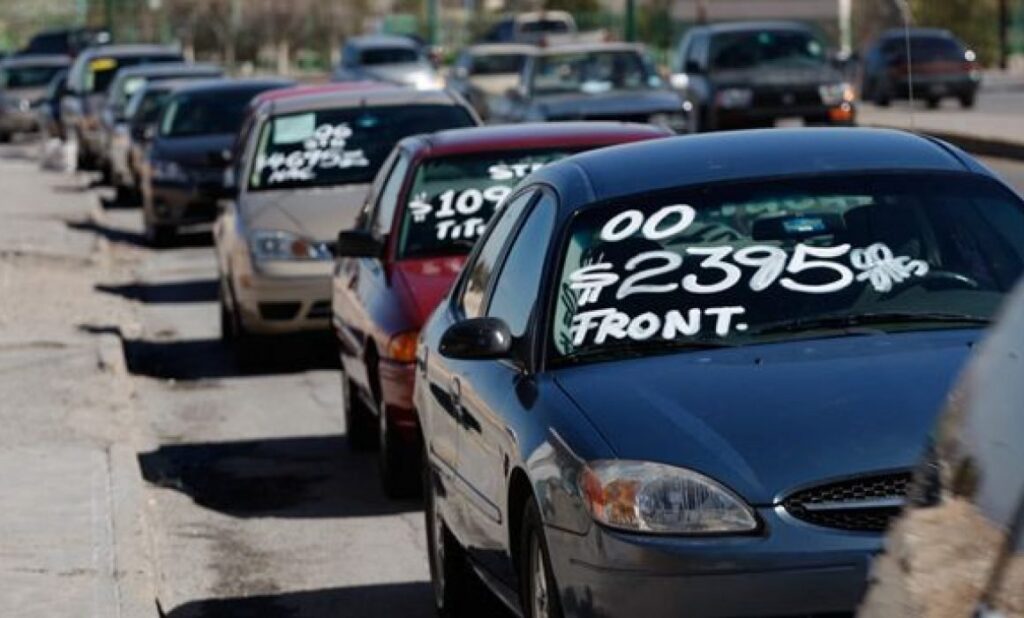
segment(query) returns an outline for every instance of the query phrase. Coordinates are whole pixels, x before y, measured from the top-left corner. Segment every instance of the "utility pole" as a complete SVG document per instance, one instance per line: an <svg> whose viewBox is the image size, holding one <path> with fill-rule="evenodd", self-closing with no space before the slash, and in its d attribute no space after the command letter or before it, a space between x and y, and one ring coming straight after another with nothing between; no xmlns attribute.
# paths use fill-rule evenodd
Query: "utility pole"
<svg viewBox="0 0 1024 618"><path fill-rule="evenodd" d="M1009 17L1008 4L1007 0L999 0L999 65L1001 70L1007 70L1007 65L1009 52L1008 47L1008 39Z"/></svg>
<svg viewBox="0 0 1024 618"><path fill-rule="evenodd" d="M636 36L636 11L635 0L626 0L626 4L625 8L626 12L625 19L624 36L625 40L631 42L635 40Z"/></svg>

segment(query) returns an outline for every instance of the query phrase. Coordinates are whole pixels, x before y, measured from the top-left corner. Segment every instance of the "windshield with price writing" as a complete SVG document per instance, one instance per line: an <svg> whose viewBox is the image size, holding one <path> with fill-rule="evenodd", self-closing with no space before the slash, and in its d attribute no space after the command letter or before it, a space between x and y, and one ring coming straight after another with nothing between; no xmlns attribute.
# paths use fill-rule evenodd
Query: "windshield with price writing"
<svg viewBox="0 0 1024 618"><path fill-rule="evenodd" d="M467 254L483 231L498 206L520 180L544 165L573 153L564 147L523 151L487 152L429 159L423 162L415 172L399 231L399 254L403 259Z"/></svg>
<svg viewBox="0 0 1024 618"><path fill-rule="evenodd" d="M992 180L960 174L880 174L805 178L713 186L628 199L583 210L573 221L563 260L553 320L553 353L556 358L585 357L596 351L669 348L689 343L744 344L798 337L815 328L813 317L874 316L873 329L880 314L938 314L990 319L1024 268L1024 213L1020 200ZM892 326L899 331L959 326L955 321L908 320Z"/></svg>

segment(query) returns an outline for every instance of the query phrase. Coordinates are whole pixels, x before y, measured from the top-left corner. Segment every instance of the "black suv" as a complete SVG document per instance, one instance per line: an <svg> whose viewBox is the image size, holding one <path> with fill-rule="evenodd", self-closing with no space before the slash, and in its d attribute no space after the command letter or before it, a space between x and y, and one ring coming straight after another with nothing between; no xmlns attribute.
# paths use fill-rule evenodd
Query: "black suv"
<svg viewBox="0 0 1024 618"><path fill-rule="evenodd" d="M853 124L855 114L852 89L832 63L825 45L810 27L794 22L734 22L694 27L683 37L673 60L672 86L682 92L693 106L691 125L695 131L771 126L782 120L798 120L803 123L844 125Z"/></svg>
<svg viewBox="0 0 1024 618"><path fill-rule="evenodd" d="M909 98L910 85L908 76L912 75L914 97L925 101L929 108L936 108L944 97L955 97L965 109L973 107L981 76L974 53L948 31L928 28L917 28L909 30L909 41L903 28L885 32L865 53L860 97L881 106L889 105L891 100ZM909 63L907 58L908 46L910 55Z"/></svg>

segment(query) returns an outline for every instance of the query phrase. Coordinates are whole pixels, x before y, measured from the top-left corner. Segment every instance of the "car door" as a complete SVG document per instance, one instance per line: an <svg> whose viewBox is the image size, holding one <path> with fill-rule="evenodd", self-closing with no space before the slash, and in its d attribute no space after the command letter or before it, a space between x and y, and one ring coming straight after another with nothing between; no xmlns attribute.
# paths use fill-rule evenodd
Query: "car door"
<svg viewBox="0 0 1024 618"><path fill-rule="evenodd" d="M447 520L453 532L461 540L476 535L467 531L476 524L466 524L466 501L476 499L466 497L465 471L460 469L458 451L458 434L463 423L462 394L463 382L472 375L474 363L445 358L438 353L429 354L424 372L420 377L426 386L421 413L425 418L425 434L431 459L439 464L446 480L455 487L453 499L447 501ZM517 220L534 196L530 193L522 195L510 201L494 218L467 263L444 317L440 330L456 321L483 315L484 305L489 283ZM493 509L488 509L485 500L472 508L473 513L478 509L491 510L487 516L494 517Z"/></svg>
<svg viewBox="0 0 1024 618"><path fill-rule="evenodd" d="M556 203L553 194L542 192L527 208L515 233L511 236L496 276L491 277L484 315L503 320L513 337L513 353L509 359L482 362L464 361L459 370L463 375L461 394L462 422L458 429L458 448L459 465L466 487L467 507L475 511L476 526L471 527L464 541L478 563L508 582L514 581L506 551L508 534L506 504L507 490L507 475L511 461L518 459L515 427L523 425L521 417L528 413L519 394L530 378L533 360L534 315L540 292L539 288L548 247L555 223Z"/></svg>
<svg viewBox="0 0 1024 618"><path fill-rule="evenodd" d="M386 256L381 258L341 258L336 265L333 279L332 301L335 326L341 345L343 370L368 400L372 391L369 371L366 365L367 347L373 344L374 337L379 331L379 306L387 301L389 284L385 264ZM409 168L409 154L397 148L376 177L382 182L372 189L368 201L368 207L360 217L359 224L385 246L392 224L401 188Z"/></svg>

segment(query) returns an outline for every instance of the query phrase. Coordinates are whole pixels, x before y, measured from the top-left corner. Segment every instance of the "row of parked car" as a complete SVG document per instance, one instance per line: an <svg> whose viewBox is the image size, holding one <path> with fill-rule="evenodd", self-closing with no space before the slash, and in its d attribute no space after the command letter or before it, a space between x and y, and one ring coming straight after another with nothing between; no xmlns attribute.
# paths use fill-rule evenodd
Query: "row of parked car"
<svg viewBox="0 0 1024 618"><path fill-rule="evenodd" d="M434 601L441 614L477 616L474 588L482 584L524 616L831 615L862 611L875 615L1024 614L1024 487L1019 406L1019 301L956 388L956 378L1024 270L1024 201L968 154L940 141L905 133L849 128L742 131L675 138L668 110L640 105L649 93L673 94L634 45L596 43L526 50L513 96L539 112L501 117L507 125L484 126L473 100L419 78L401 79L373 69L394 39L349 40L337 83L301 86L281 79L213 79L168 71L205 71L159 49L98 47L80 54L69 74L69 97L98 97L86 107L63 106L65 131L93 131L108 138L76 136L86 164L115 169L115 135L140 136L141 157L124 159L128 177L136 179L148 236L157 244L171 242L176 226L213 218L222 335L244 365L272 347L275 336L304 331L332 332L339 352L348 445L377 450L383 488L395 498L423 493ZM713 26L693 32L682 50L716 69L723 55L769 57L763 24ZM727 124L724 103L748 96L716 89L712 111L696 108L699 123ZM891 521L906 509L885 559L871 570ZM813 108L844 111L846 92L821 93ZM122 130L101 118L119 100L127 100ZM452 80L472 81L475 49ZM820 69L824 59L799 57L797 64ZM779 45L805 30L773 33ZM944 555L975 556L968 568Z"/></svg>

